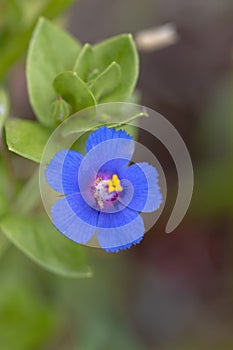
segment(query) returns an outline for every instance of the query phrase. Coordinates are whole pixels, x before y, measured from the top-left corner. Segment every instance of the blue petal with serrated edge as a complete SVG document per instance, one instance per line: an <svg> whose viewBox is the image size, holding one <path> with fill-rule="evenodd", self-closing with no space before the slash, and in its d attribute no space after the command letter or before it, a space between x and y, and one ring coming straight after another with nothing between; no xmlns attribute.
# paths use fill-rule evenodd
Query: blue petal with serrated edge
<svg viewBox="0 0 233 350"><path fill-rule="evenodd" d="M117 253L120 251L125 250L130 248L134 245L136 245L140 243L142 241L143 237L140 237L140 238L136 240L131 243L123 245L118 247L110 248L103 248L106 252L110 252Z"/></svg>
<svg viewBox="0 0 233 350"><path fill-rule="evenodd" d="M86 143L86 151L87 153L94 147L100 143L101 143L108 140L118 138L122 138L132 140L132 137L123 130L118 130L118 131L114 128L108 128L105 126L104 126L91 133L89 136Z"/></svg>
<svg viewBox="0 0 233 350"><path fill-rule="evenodd" d="M66 236L70 239L78 243L87 243L91 238L93 236L96 229L99 212L88 206L79 193L75 193L67 196L55 202L52 208L52 221L56 228Z"/></svg>
<svg viewBox="0 0 233 350"><path fill-rule="evenodd" d="M125 184L126 189L126 193L132 191L127 184L130 184L133 188L133 193L132 200L128 203L128 207L134 210L144 212L150 212L154 211L158 209L162 202L162 196L158 182L158 174L156 169L152 166L146 163L136 163L124 169L122 168L119 169L119 175L122 180L122 183Z"/></svg>
<svg viewBox="0 0 233 350"><path fill-rule="evenodd" d="M122 226L126 226L131 222L136 220L139 215L140 214L136 211L135 211L123 206L119 201L116 201L116 208L115 212L100 212L97 224L98 228L104 228L108 229L121 227Z"/></svg>
<svg viewBox="0 0 233 350"><path fill-rule="evenodd" d="M99 227L99 219L98 223L97 234L97 238L99 243L102 248L108 251L116 251L127 248L136 242L140 243L138 242L142 239L145 230L143 221L140 215L138 215L132 220L129 223L127 219L124 221L128 222L124 225L119 227L114 227L110 222L110 215L107 223L101 225L105 227ZM127 215L126 210L121 211L121 215ZM105 215L102 220L107 217ZM110 228L106 227L110 225ZM118 214L117 212L113 215Z"/></svg>
<svg viewBox="0 0 233 350"><path fill-rule="evenodd" d="M48 165L45 171L45 176L48 183L51 188L60 193L67 194L75 192L79 192L78 181L78 175L79 167L83 158L83 155L77 152L70 150L62 150L57 152Z"/></svg>

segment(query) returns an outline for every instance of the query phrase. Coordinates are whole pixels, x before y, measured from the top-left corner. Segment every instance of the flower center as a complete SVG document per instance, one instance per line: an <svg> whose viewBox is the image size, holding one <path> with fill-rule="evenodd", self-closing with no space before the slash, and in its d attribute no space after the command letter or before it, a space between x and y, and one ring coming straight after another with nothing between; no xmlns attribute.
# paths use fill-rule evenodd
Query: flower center
<svg viewBox="0 0 233 350"><path fill-rule="evenodd" d="M113 174L112 179L103 179L100 177L97 178L95 182L93 187L94 193L94 197L101 211L104 207L104 203L107 202L111 202L115 201L118 197L119 194L123 189L121 185L120 181L117 175Z"/></svg>

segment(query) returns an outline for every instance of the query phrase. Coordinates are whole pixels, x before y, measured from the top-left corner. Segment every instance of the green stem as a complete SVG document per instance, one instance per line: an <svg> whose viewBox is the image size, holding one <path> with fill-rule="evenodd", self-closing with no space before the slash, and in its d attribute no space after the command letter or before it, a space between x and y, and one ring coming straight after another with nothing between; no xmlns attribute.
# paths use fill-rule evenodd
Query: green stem
<svg viewBox="0 0 233 350"><path fill-rule="evenodd" d="M11 244L11 243L1 231L0 234L0 259L4 253L5 253L7 249Z"/></svg>
<svg viewBox="0 0 233 350"><path fill-rule="evenodd" d="M23 215L27 214L37 206L40 200L39 181L39 173L38 168L21 190L19 194L16 198L15 202L12 209L18 214Z"/></svg>
<svg viewBox="0 0 233 350"><path fill-rule="evenodd" d="M12 185L12 188L15 189L15 180L14 173L10 159L8 151L5 146L1 137L0 135L0 152L2 156L2 159L7 170L7 171L9 178L10 181Z"/></svg>

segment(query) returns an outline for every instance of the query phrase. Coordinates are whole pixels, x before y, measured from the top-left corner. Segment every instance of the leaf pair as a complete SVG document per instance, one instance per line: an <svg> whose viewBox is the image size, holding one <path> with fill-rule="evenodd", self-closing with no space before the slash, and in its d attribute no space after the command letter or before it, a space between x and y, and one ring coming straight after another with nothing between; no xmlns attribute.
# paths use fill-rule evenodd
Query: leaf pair
<svg viewBox="0 0 233 350"><path fill-rule="evenodd" d="M39 121L46 126L54 126L53 111L52 105L56 100L59 95L67 102L71 105L72 114L73 113L97 103L107 102L124 101L132 94L135 86L138 74L138 61L137 52L132 37L124 34L107 40L92 47L88 44L82 47L80 43L42 17L38 23L35 30L30 44L27 61L27 79L30 102Z"/></svg>
<svg viewBox="0 0 233 350"><path fill-rule="evenodd" d="M132 94L138 75L138 58L134 43L130 35L120 35L93 46L87 44L82 47L79 42L47 20L41 18L38 22L31 40L27 60L27 78L29 97L38 122L33 122L15 118L6 123L7 144L10 150L34 161L40 162L42 153L46 143L54 128L71 114L101 102L112 102L125 100ZM86 130L92 130L88 126L87 120Z"/></svg>

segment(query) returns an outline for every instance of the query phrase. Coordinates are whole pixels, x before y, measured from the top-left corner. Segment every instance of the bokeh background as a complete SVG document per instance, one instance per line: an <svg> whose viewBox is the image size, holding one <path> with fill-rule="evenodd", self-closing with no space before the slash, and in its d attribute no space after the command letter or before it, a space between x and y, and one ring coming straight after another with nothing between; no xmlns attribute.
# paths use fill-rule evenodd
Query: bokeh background
<svg viewBox="0 0 233 350"><path fill-rule="evenodd" d="M171 23L175 25L179 39L175 44L148 52L140 51L140 76L137 88L141 99L141 103L161 113L175 126L183 138L190 152L194 164L195 185L192 203L185 218L178 228L170 235L165 234L166 221L173 207L177 188L177 176L174 163L164 147L157 141L141 134L139 139L152 150L161 163L167 176L168 186L168 199L164 213L155 227L148 232L140 245L117 255L90 248L86 249L95 275L88 279L70 279L57 276L45 271L36 265L13 246L5 248L1 244L0 269L0 350L116 350L120 349L129 350L233 350L233 95L233 0L114 0L75 0L72 6L59 22L81 41L93 43L122 32L136 33L144 29ZM12 115L33 119L27 96L24 59L20 56L26 51L27 43L25 39L25 46L18 48L19 53L9 66L3 63L0 72L8 70ZM27 11L17 10L16 1L0 0L0 42L3 50L4 40L18 31L21 24L29 23L39 6L37 1L31 1ZM15 166L23 179L25 167L31 168L31 162L16 156ZM13 10L5 12L9 3Z"/></svg>

